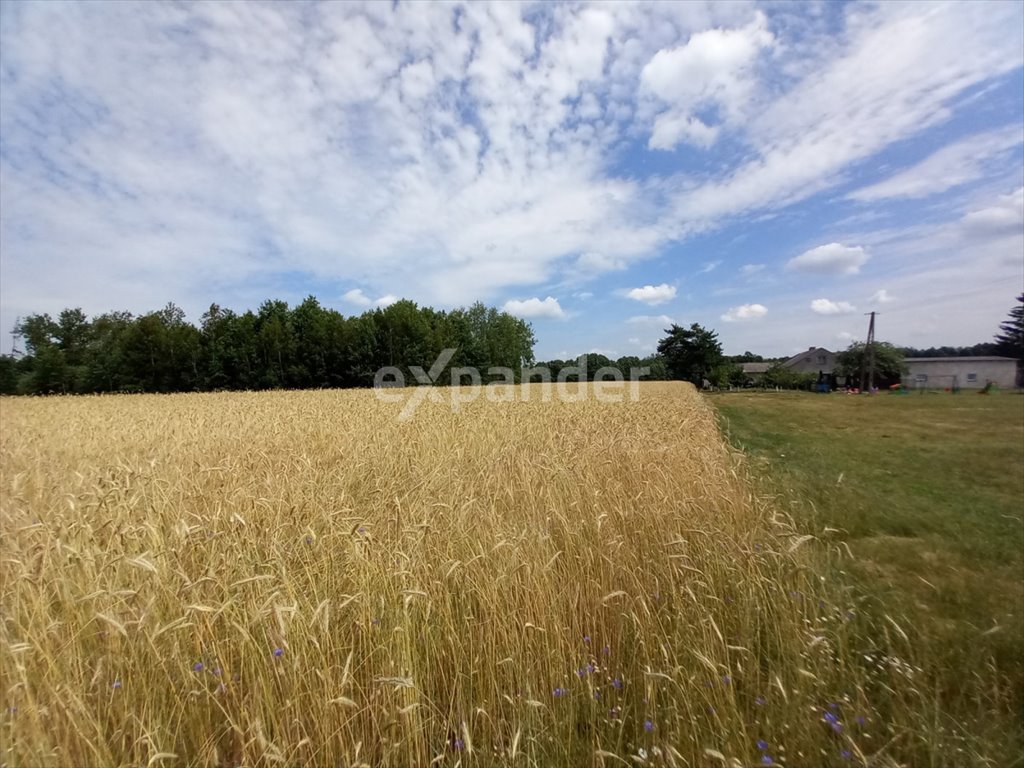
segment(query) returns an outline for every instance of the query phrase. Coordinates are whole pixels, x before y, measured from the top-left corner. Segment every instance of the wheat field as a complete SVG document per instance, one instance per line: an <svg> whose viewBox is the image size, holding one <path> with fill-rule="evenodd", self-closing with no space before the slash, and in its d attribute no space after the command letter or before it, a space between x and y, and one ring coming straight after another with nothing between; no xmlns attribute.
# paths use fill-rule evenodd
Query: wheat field
<svg viewBox="0 0 1024 768"><path fill-rule="evenodd" d="M890 739L876 696L883 689L890 704L913 694L913 668L902 660L851 651L845 606L814 572L811 543L751 492L740 461L723 442L712 411L689 384L644 383L635 402L543 401L540 384L514 391L511 402L425 403L406 421L396 419L402 404L381 402L368 390L16 399L2 400L2 563L2 761L5 766L502 765L861 765Z"/></svg>

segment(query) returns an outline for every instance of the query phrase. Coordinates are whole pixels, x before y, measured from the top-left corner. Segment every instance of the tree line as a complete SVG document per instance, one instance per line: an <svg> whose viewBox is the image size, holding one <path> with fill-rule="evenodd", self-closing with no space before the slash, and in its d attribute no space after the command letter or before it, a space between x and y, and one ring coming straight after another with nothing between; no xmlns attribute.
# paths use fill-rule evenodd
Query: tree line
<svg viewBox="0 0 1024 768"><path fill-rule="evenodd" d="M411 383L410 366L429 369L444 348L457 349L440 378L447 379L450 367L506 367L516 371L533 362L534 334L529 322L480 303L450 311L440 311L405 300L352 317L322 306L312 295L293 308L281 300L266 300L257 311L238 313L213 303L196 326L186 320L184 311L172 303L162 309L137 316L127 312L113 312L89 318L81 309L64 309L55 319L48 314L35 314L20 321L14 331L26 347L22 356L0 355L0 392L7 394L200 391L373 386L375 372L385 366L397 366Z"/></svg>
<svg viewBox="0 0 1024 768"><path fill-rule="evenodd" d="M451 382L451 368L478 368L486 384L489 367L511 368L518 381L524 368L547 368L551 380L591 380L612 368L629 380L633 369L645 369L644 380L687 380L698 386L749 386L754 382L741 366L748 361L770 363L757 382L762 387L811 388L818 376L796 372L783 365L785 359L768 359L750 352L726 357L715 331L696 324L666 328L654 355L611 358L593 351L568 360L533 361L534 332L528 322L478 302L469 307L443 312L405 300L351 317L322 306L312 295L293 308L281 300L266 300L256 312L237 313L213 303L196 326L186 321L184 312L173 304L138 317L126 312L113 312L89 318L79 309L64 309L56 319L47 314L32 315L19 322L14 332L25 342L25 356L0 355L0 394L127 392L163 392L373 386L376 372L387 365L401 369L406 382L414 383L413 365L429 370L444 348L457 350L436 379L437 383ZM903 357L999 354L1016 358L1024 371L1024 298L1022 294L993 341L968 347L902 348L880 341L874 351L876 372L881 381L898 381L905 368ZM857 378L864 367L865 345L857 341L838 354L834 374Z"/></svg>

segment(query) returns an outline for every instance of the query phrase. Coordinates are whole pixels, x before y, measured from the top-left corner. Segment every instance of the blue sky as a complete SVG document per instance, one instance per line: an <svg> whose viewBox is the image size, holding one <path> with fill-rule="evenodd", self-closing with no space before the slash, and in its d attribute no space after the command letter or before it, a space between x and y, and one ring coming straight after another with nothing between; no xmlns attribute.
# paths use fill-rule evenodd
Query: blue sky
<svg viewBox="0 0 1024 768"><path fill-rule="evenodd" d="M1024 5L1012 2L926 3L387 4L35 2L0 4L0 328L6 340L16 316L80 305L90 315L118 308L142 313L176 301L194 321L213 300L241 311L271 296L296 302L308 294L350 315L402 297L440 308L481 300L531 319L540 359L595 350L614 355L650 353L666 324L698 322L717 329L727 351L787 355L814 344L839 349L866 332L865 311L878 310L878 338L915 346L988 341L1024 286Z"/></svg>

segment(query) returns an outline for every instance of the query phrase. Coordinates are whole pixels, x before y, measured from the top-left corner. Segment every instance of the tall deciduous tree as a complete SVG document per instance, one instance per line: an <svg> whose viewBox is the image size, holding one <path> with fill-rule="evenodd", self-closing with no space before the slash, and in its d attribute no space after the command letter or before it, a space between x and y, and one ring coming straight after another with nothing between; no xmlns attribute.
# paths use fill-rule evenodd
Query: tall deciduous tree
<svg viewBox="0 0 1024 768"><path fill-rule="evenodd" d="M664 359L668 375L673 379L690 381L699 387L722 360L722 348L715 332L694 323L688 329L675 324L665 331L668 335L659 342L657 348L658 352Z"/></svg>
<svg viewBox="0 0 1024 768"><path fill-rule="evenodd" d="M876 382L883 384L898 382L907 368L904 362L904 355L903 350L887 342L874 342L874 361ZM841 376L852 377L854 381L858 381L865 362L866 345L862 342L854 342L845 350L836 355L835 373Z"/></svg>

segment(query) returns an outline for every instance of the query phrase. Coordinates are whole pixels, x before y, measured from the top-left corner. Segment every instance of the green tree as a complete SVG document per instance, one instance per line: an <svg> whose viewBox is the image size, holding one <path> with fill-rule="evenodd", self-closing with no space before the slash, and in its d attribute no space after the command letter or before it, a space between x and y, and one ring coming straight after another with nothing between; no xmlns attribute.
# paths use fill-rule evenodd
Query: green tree
<svg viewBox="0 0 1024 768"><path fill-rule="evenodd" d="M903 350L887 342L874 342L874 364L876 384L882 386L900 381L907 368L904 362ZM835 373L855 382L859 381L867 363L865 356L865 344L861 342L854 342L845 350L836 355Z"/></svg>
<svg viewBox="0 0 1024 768"><path fill-rule="evenodd" d="M995 337L997 353L1017 360L1017 386L1024 386L1024 293L1017 298L1017 305L1011 309L1007 320L1000 324L1000 331Z"/></svg>
<svg viewBox="0 0 1024 768"><path fill-rule="evenodd" d="M668 374L672 379L689 381L700 387L703 381L722 360L722 349L715 332L694 323L688 329L674 324L664 331L669 334L658 343L657 351L664 359Z"/></svg>

